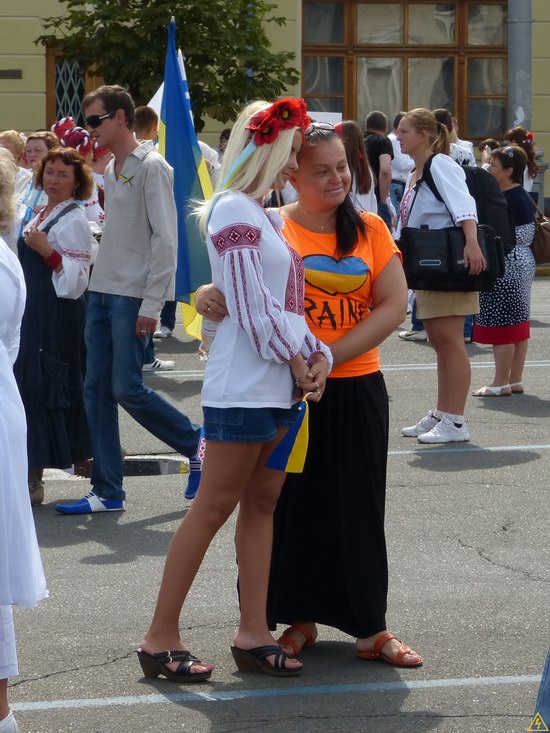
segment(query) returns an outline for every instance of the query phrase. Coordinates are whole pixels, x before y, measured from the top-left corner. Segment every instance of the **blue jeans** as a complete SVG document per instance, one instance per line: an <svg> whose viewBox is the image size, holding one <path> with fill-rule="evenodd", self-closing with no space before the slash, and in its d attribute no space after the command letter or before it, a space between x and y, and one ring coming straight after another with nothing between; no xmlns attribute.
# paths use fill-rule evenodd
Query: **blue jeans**
<svg viewBox="0 0 550 733"><path fill-rule="evenodd" d="M538 713L542 718L547 726L550 727L550 647L547 656L536 703L535 714ZM545 728L541 728L542 731Z"/></svg>
<svg viewBox="0 0 550 733"><path fill-rule="evenodd" d="M147 339L138 339L134 332L141 302L139 298L90 292L85 333L87 351L87 371L85 383L85 404L93 451L93 463L91 481L95 494L106 499L124 499L123 480L123 465L119 432L118 405L122 406L135 420L156 437L183 455L190 457L196 453L201 429L168 402L143 383L142 373Z"/></svg>
<svg viewBox="0 0 550 733"><path fill-rule="evenodd" d="M160 316L160 325L168 328L172 331L174 330L176 321L176 313L177 301L166 301L161 311Z"/></svg>
<svg viewBox="0 0 550 733"><path fill-rule="evenodd" d="M397 214L399 214L399 211L405 188L405 182L397 181L392 180L389 191L391 200Z"/></svg>

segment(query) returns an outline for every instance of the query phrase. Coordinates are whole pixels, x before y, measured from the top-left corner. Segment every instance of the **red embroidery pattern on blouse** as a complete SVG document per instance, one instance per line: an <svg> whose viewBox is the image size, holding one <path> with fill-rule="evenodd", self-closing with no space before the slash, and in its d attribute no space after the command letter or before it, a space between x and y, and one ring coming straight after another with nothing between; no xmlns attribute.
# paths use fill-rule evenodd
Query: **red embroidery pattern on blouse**
<svg viewBox="0 0 550 733"><path fill-rule="evenodd" d="M221 255L231 250L247 248L259 249L259 242L261 234L261 230L246 223L234 224L224 228L211 236L211 240L217 252Z"/></svg>
<svg viewBox="0 0 550 733"><path fill-rule="evenodd" d="M285 295L285 311L295 313L299 315L304 315L305 292L304 291L304 267L302 258L291 246L286 240L284 240L291 258L289 273Z"/></svg>

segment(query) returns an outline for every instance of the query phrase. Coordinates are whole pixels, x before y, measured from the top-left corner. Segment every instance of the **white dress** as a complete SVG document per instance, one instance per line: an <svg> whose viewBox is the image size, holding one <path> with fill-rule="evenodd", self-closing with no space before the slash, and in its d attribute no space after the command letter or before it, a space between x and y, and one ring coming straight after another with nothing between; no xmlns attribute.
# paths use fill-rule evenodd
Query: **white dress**
<svg viewBox="0 0 550 733"><path fill-rule="evenodd" d="M25 302L25 285L21 267L16 257L0 237L0 345L0 578L0 607L14 605L30 609L48 595L35 530L28 491L26 429L25 413L13 373L13 365L18 353L20 328Z"/></svg>

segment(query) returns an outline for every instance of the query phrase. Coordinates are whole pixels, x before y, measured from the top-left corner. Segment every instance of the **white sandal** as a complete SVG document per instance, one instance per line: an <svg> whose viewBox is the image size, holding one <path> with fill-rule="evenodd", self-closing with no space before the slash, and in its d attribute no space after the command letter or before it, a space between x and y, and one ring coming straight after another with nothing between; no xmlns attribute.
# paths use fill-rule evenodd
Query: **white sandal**
<svg viewBox="0 0 550 733"><path fill-rule="evenodd" d="M519 381L521 382L510 383L510 386L512 394L523 394L524 392L524 387L523 382Z"/></svg>
<svg viewBox="0 0 550 733"><path fill-rule="evenodd" d="M497 386L486 386L472 392L473 396L484 397L510 396L512 392L510 383L505 385Z"/></svg>

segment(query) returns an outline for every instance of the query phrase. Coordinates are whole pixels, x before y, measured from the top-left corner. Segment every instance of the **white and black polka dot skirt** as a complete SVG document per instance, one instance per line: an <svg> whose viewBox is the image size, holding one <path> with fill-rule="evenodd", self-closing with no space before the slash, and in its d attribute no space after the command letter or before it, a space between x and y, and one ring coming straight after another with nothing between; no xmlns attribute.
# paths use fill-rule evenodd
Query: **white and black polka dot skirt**
<svg viewBox="0 0 550 733"><path fill-rule="evenodd" d="M526 240L531 242L534 232L534 225L516 228L522 231L518 239L518 243L512 252L506 256L506 267L504 276L497 280L493 290L480 293L480 312L476 319L473 340L483 343L513 343L529 337L531 289L536 267L531 248L520 242ZM500 333L494 329L503 329Z"/></svg>

